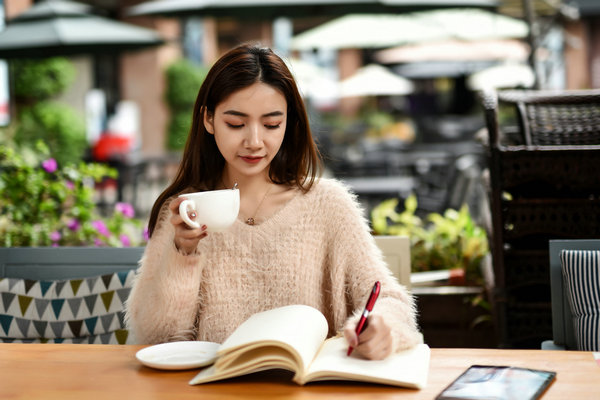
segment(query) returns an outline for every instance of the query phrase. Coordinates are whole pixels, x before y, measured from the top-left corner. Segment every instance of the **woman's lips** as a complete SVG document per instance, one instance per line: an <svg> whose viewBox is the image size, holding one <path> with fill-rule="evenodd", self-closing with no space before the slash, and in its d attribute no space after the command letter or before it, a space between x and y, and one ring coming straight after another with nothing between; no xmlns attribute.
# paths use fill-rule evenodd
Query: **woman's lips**
<svg viewBox="0 0 600 400"><path fill-rule="evenodd" d="M263 158L264 157L258 156L241 156L240 158L245 162L251 164L255 164L260 162Z"/></svg>

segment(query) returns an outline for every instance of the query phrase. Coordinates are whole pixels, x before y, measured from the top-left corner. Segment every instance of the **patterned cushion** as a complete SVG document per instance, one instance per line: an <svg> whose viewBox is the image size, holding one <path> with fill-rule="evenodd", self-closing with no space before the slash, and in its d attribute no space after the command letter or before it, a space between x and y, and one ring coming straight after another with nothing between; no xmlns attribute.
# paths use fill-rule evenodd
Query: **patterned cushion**
<svg viewBox="0 0 600 400"><path fill-rule="evenodd" d="M573 323L578 350L591 351L600 351L600 250L562 250L560 256L565 287L573 316Z"/></svg>
<svg viewBox="0 0 600 400"><path fill-rule="evenodd" d="M124 303L130 292L135 270L128 270L105 275L71 280L34 280L7 278L0 279L0 342L35 342L125 344L132 341L124 327L123 315Z"/></svg>

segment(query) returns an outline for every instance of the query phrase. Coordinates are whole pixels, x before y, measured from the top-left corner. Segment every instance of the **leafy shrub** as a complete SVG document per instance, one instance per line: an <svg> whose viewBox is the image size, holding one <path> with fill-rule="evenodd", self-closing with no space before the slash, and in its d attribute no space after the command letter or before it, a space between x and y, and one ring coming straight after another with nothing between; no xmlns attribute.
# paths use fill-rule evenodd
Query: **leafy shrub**
<svg viewBox="0 0 600 400"><path fill-rule="evenodd" d="M87 164L82 162L61 167L54 158L49 158L49 148L39 140L34 149L10 147L6 145L0 145L0 247L31 246L111 246L116 247L141 245L146 240L142 226L142 221L134 218L134 211L130 204L117 203L113 215L107 218L101 217L95 206L94 197L94 183L105 177L117 178L116 170L101 164Z"/></svg>
<svg viewBox="0 0 600 400"><path fill-rule="evenodd" d="M47 101L43 101L29 107L24 107L19 114L19 121L16 128L15 140L18 144L23 145L34 143L38 140L43 140L48 147L52 156L62 165L79 162L83 156L87 147L84 122L71 107L63 104Z"/></svg>
<svg viewBox="0 0 600 400"><path fill-rule="evenodd" d="M68 59L59 57L39 60L15 60L11 62L12 78L14 85L14 92L16 97L21 101L35 100L36 101L48 99L58 95L71 85L75 77L75 68Z"/></svg>
<svg viewBox="0 0 600 400"><path fill-rule="evenodd" d="M188 60L181 59L169 66L166 71L167 88L165 95L165 99L169 107L171 115L171 120L169 124L169 130L167 143L167 147L172 150L179 150L183 148L191 125L193 106L195 102L198 91L208 72L206 68L197 66Z"/></svg>
<svg viewBox="0 0 600 400"><path fill-rule="evenodd" d="M483 259L489 252L487 236L485 230L475 224L465 204L460 210L448 209L443 214L435 213L430 214L425 222L416 215L417 205L416 196L412 195L406 199L404 212L397 213L398 199L389 199L376 206L372 211L372 226L375 234L409 236L411 241L411 266L413 272L459 268L464 270L467 281L475 283L482 283L481 264Z"/></svg>

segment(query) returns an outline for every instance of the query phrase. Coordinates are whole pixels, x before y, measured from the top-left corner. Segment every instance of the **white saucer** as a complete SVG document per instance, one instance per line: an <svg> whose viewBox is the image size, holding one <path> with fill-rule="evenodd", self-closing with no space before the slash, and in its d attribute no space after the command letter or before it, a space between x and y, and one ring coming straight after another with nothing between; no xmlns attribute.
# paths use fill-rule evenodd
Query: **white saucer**
<svg viewBox="0 0 600 400"><path fill-rule="evenodd" d="M217 351L220 345L218 343L201 341L179 341L155 345L139 350L136 354L136 358L143 364L150 367L167 370L177 370L197 368L209 365L213 363L217 357Z"/></svg>

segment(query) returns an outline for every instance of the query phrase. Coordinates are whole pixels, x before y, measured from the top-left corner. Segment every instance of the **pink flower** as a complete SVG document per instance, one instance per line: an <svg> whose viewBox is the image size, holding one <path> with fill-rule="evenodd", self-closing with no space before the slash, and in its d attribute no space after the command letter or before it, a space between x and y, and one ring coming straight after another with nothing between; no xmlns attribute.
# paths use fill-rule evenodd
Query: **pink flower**
<svg viewBox="0 0 600 400"><path fill-rule="evenodd" d="M57 163L55 159L53 157L42 162L42 166L45 171L49 173L52 173L56 171L57 169Z"/></svg>
<svg viewBox="0 0 600 400"><path fill-rule="evenodd" d="M123 246L125 247L129 247L131 246L131 242L129 238L126 234L121 234L120 236L120 240Z"/></svg>
<svg viewBox="0 0 600 400"><path fill-rule="evenodd" d="M50 238L52 241L53 242L58 242L61 238L62 237L59 231L54 231L50 233Z"/></svg>
<svg viewBox="0 0 600 400"><path fill-rule="evenodd" d="M101 239L95 238L94 240L94 244L96 247L100 247L104 245L104 244Z"/></svg>
<svg viewBox="0 0 600 400"><path fill-rule="evenodd" d="M147 226L145 228L144 226L143 233L143 237L144 241L148 241L149 239L149 230Z"/></svg>
<svg viewBox="0 0 600 400"><path fill-rule="evenodd" d="M115 211L119 212L125 216L126 217L130 218L134 217L135 213L135 211L132 205L128 203L121 202L117 202L115 206Z"/></svg>
<svg viewBox="0 0 600 400"><path fill-rule="evenodd" d="M92 222L92 225L101 235L106 236L110 236L110 233L104 221L100 220L97 220Z"/></svg>
<svg viewBox="0 0 600 400"><path fill-rule="evenodd" d="M66 182L65 180L65 185L67 189L72 190L76 187L75 186L73 182L67 180Z"/></svg>
<svg viewBox="0 0 600 400"><path fill-rule="evenodd" d="M72 231L77 231L80 227L81 226L80 222L76 219L71 219L67 225L67 227Z"/></svg>

